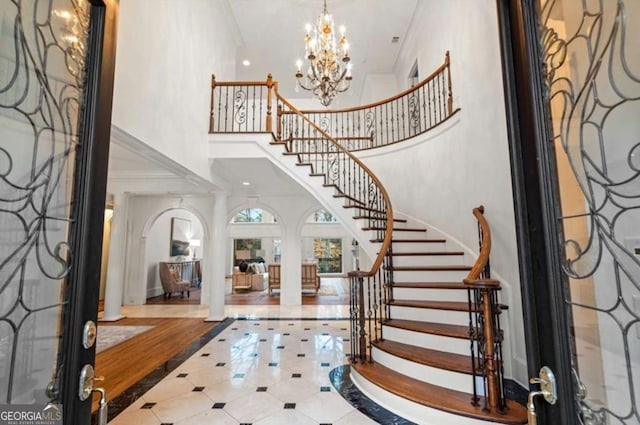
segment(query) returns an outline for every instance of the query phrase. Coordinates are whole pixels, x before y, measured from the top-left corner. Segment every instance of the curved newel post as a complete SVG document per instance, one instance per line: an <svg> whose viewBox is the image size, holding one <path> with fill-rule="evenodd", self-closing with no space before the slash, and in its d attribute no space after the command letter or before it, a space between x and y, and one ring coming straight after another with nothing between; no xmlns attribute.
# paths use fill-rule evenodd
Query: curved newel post
<svg viewBox="0 0 640 425"><path fill-rule="evenodd" d="M469 308L472 368L474 377L474 393L472 401L474 405L478 404L479 399L475 377L479 375L483 378L484 392L484 406L485 410L504 411L506 401L504 396L502 346L503 335L500 327L499 316L503 307L499 305L497 293L501 289L499 281L490 278L489 258L491 247L491 234L489 226L484 214L484 206L474 208L473 213L478 221L480 251L478 257L471 270L463 282L469 289Z"/></svg>
<svg viewBox="0 0 640 425"><path fill-rule="evenodd" d="M214 93L216 85L216 80L215 75L212 75L211 88L210 114L209 127L209 134L214 133L214 115L215 117L214 108Z"/></svg>

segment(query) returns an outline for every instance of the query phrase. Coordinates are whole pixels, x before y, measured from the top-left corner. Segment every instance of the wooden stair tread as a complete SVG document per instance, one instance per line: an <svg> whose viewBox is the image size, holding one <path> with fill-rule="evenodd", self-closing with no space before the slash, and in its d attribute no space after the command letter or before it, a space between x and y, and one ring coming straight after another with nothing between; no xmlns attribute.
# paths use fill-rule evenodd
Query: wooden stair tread
<svg viewBox="0 0 640 425"><path fill-rule="evenodd" d="M420 347L399 342L386 340L374 341L373 345L381 350L398 357L417 363L441 369L472 375L471 357L463 355Z"/></svg>
<svg viewBox="0 0 640 425"><path fill-rule="evenodd" d="M391 268L395 271L467 271L471 270L472 266L460 265L432 265L428 266L394 266Z"/></svg>
<svg viewBox="0 0 640 425"><path fill-rule="evenodd" d="M356 205L350 204L348 205L343 205L343 208L349 209L350 208L355 208L368 211L384 214L386 212L381 210L373 208L360 205Z"/></svg>
<svg viewBox="0 0 640 425"><path fill-rule="evenodd" d="M408 288L431 289L444 289L461 290L465 290L470 289L461 282L394 282L392 286L395 288Z"/></svg>
<svg viewBox="0 0 640 425"><path fill-rule="evenodd" d="M383 325L406 330L422 333L442 336L469 340L469 330L468 326L446 324L398 319L388 319L383 322Z"/></svg>
<svg viewBox="0 0 640 425"><path fill-rule="evenodd" d="M356 215L358 216L353 216L352 218L357 220L360 219L366 219L382 221L386 221L386 217L376 216ZM399 223L406 223L407 221L406 219L402 219L394 218L393 221Z"/></svg>
<svg viewBox="0 0 640 425"><path fill-rule="evenodd" d="M398 253L394 252L391 254L395 257L396 256L445 256L452 255L461 256L465 253L461 251L427 251L419 252L415 252L406 252Z"/></svg>
<svg viewBox="0 0 640 425"><path fill-rule="evenodd" d="M447 241L444 239L392 239L392 243L444 243ZM372 239L369 241L374 242L381 242L384 240L377 238L379 239Z"/></svg>
<svg viewBox="0 0 640 425"><path fill-rule="evenodd" d="M471 394L453 390L426 383L399 373L377 363L358 363L351 366L366 379L378 386L400 397L407 399L425 406L455 414L469 417L481 420L507 424L527 424L527 413L525 407L508 399L505 413L495 412L487 412L483 410L484 398L480 397L479 405L474 407L471 403Z"/></svg>
<svg viewBox="0 0 640 425"><path fill-rule="evenodd" d="M394 228L392 229L395 233L396 231L409 232L419 232L423 233L427 231L427 229L425 228ZM386 227L374 226L370 227L366 227L361 229L367 231L372 230L386 230Z"/></svg>
<svg viewBox="0 0 640 425"><path fill-rule="evenodd" d="M440 310L455 311L460 311L469 312L469 307L468 302L437 301L413 300L394 300L388 302L388 305L402 307L408 307ZM473 305L472 306L473 311L479 311Z"/></svg>

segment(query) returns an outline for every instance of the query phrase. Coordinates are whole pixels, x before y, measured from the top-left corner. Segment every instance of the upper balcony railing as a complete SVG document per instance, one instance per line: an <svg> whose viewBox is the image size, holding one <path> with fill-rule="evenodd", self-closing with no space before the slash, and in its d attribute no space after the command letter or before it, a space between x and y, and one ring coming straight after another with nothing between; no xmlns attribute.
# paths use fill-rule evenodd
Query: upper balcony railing
<svg viewBox="0 0 640 425"><path fill-rule="evenodd" d="M353 108L336 110L301 110L304 116L336 140L349 151L354 151L380 147L406 140L424 133L445 121L460 109L454 109L450 68L449 52L446 52L444 63L422 82L397 95L379 102ZM238 133L275 132L275 137L279 140L285 140L290 136L284 133L286 129L295 126L293 122L300 119L298 115L290 110L278 108L275 118L272 109L273 86L274 82L270 74L265 82L218 82L213 76L210 115L210 133Z"/></svg>
<svg viewBox="0 0 640 425"><path fill-rule="evenodd" d="M449 53L447 51L444 63L423 81L397 95L378 102L352 108L333 110L300 110L303 114L325 131L330 134L350 151L354 151L375 148L399 142L419 135L435 127L446 120L457 111L453 107L453 100ZM295 119L290 112L278 111L278 119L283 122L285 127L288 120ZM287 136L278 134L278 138Z"/></svg>

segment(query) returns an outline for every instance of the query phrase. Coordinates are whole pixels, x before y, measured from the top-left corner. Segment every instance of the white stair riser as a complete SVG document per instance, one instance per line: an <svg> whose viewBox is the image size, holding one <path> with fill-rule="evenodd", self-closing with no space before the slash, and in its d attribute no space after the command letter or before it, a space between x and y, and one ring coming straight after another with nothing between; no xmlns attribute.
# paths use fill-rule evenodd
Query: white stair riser
<svg viewBox="0 0 640 425"><path fill-rule="evenodd" d="M389 326L383 326L383 335L384 339L405 343L424 348L436 349L441 351L445 351L465 355L470 355L470 343L468 339L453 338L444 336L429 334L402 329Z"/></svg>
<svg viewBox="0 0 640 425"><path fill-rule="evenodd" d="M406 271L398 270L394 270L394 281L405 282L462 282L466 277L469 271L465 270L421 270L417 271L413 270Z"/></svg>
<svg viewBox="0 0 640 425"><path fill-rule="evenodd" d="M394 299L413 300L450 301L468 302L468 297L466 290L431 289L425 288L402 288L394 287L393 292Z"/></svg>
<svg viewBox="0 0 640 425"><path fill-rule="evenodd" d="M374 347L373 350L373 357L374 361L397 372L404 374L418 380L454 390L469 393L473 393L473 379L471 375L437 368L410 361L396 356Z"/></svg>
<svg viewBox="0 0 640 425"><path fill-rule="evenodd" d="M402 253L410 252L423 251L446 250L446 242L409 242L411 243L403 242L394 242L392 246L393 252ZM401 239L400 237L395 239ZM425 239L429 239L428 237Z"/></svg>
<svg viewBox="0 0 640 425"><path fill-rule="evenodd" d="M464 255L421 255L399 256L393 256L393 264L396 266L420 266L443 265L464 265Z"/></svg>
<svg viewBox="0 0 640 425"><path fill-rule="evenodd" d="M418 321L467 326L469 322L469 317L467 312L439 310L424 308L405 307L397 306L391 306L391 318L396 319Z"/></svg>
<svg viewBox="0 0 640 425"><path fill-rule="evenodd" d="M413 240L418 239L428 239L429 235L427 231L401 231L395 230L393 233L393 239L411 239ZM398 226L393 226L397 229L401 228Z"/></svg>
<svg viewBox="0 0 640 425"><path fill-rule="evenodd" d="M397 396L385 390L364 378L353 369L351 371L351 377L355 385L367 396L380 405L406 419L421 425L491 425L493 422L484 421L463 416L456 415L428 407Z"/></svg>

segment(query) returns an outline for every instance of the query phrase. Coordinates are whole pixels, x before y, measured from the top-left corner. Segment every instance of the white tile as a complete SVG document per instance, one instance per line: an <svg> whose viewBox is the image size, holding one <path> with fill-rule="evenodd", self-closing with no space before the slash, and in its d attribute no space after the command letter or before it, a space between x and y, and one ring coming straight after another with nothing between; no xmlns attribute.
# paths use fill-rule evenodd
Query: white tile
<svg viewBox="0 0 640 425"><path fill-rule="evenodd" d="M233 417L240 422L253 423L283 409L283 403L279 400L266 392L257 392L253 392L241 397L230 402L225 405L224 410Z"/></svg>
<svg viewBox="0 0 640 425"><path fill-rule="evenodd" d="M316 425L319 423L300 412L296 409L284 409L280 412L272 415L256 422L252 425Z"/></svg>
<svg viewBox="0 0 640 425"><path fill-rule="evenodd" d="M152 408L153 412L165 423L173 423L185 418L204 412L212 408L213 403L211 399L202 392L195 392L191 391L185 395L160 402Z"/></svg>
<svg viewBox="0 0 640 425"><path fill-rule="evenodd" d="M108 425L159 425L161 422L159 418L155 415L151 409L140 409L139 407L135 409L128 409L117 416L113 420L108 423Z"/></svg>
<svg viewBox="0 0 640 425"><path fill-rule="evenodd" d="M240 423L221 409L211 409L196 415L186 418L174 423L174 425L209 425L213 424L218 425L237 425Z"/></svg>
<svg viewBox="0 0 640 425"><path fill-rule="evenodd" d="M374 425L378 423L367 417L367 416L356 410L352 412L341 418L337 421L333 422L333 425Z"/></svg>
<svg viewBox="0 0 640 425"><path fill-rule="evenodd" d="M324 392L314 395L303 400L297 404L297 409L321 423L332 423L355 409L339 395L334 391L330 392Z"/></svg>
<svg viewBox="0 0 640 425"><path fill-rule="evenodd" d="M153 402L158 403L170 399L182 396L187 393L191 392L194 387L194 385L185 378L176 378L174 373L172 376L164 379L144 394L144 399L148 402Z"/></svg>

